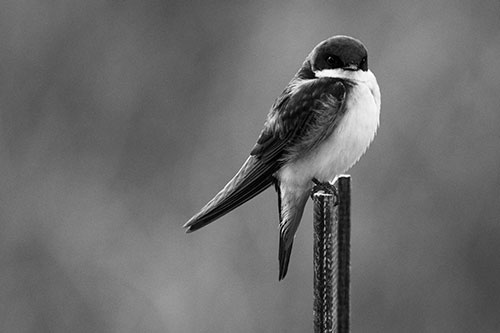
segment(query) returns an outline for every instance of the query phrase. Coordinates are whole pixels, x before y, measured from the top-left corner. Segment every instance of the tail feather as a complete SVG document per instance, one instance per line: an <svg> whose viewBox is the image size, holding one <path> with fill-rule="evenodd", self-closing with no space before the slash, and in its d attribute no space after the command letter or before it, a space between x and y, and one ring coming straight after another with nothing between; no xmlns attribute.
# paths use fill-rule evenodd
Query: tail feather
<svg viewBox="0 0 500 333"><path fill-rule="evenodd" d="M254 156L250 156L243 165L238 172L220 192L209 202L203 207L201 211L190 219L184 226L188 233L199 229L205 226L226 214L237 207L256 196L270 186L274 181L273 174L277 169L276 165L263 163Z"/></svg>
<svg viewBox="0 0 500 333"><path fill-rule="evenodd" d="M301 220L309 192L308 187L289 188L285 186L281 187L282 183L278 189L280 208L280 230L279 253L279 280L284 279L287 273L295 235Z"/></svg>
<svg viewBox="0 0 500 333"><path fill-rule="evenodd" d="M292 250L293 244L293 238L289 246L286 245L284 239L280 237L279 246L279 281L280 281L285 278L286 275L288 270L290 258Z"/></svg>

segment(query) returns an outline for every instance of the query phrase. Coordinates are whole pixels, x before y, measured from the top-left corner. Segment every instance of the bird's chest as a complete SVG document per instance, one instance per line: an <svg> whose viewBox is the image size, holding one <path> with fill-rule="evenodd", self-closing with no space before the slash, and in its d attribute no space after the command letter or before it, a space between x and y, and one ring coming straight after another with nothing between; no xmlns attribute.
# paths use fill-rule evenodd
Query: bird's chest
<svg viewBox="0 0 500 333"><path fill-rule="evenodd" d="M283 169L281 175L286 178L303 179L304 182L314 177L321 181L331 181L337 175L346 172L361 156L365 152L375 135L379 123L380 101L369 86L363 83L358 83L349 92L345 103L346 111L343 117L329 137L328 137L312 151L295 161L286 168Z"/></svg>
<svg viewBox="0 0 500 333"><path fill-rule="evenodd" d="M335 176L348 170L361 156L365 152L375 135L379 122L379 109L369 88L363 84L358 84L351 91L346 102L346 112L337 127L319 148L314 159L317 164L316 171L318 177L325 180L332 180Z"/></svg>

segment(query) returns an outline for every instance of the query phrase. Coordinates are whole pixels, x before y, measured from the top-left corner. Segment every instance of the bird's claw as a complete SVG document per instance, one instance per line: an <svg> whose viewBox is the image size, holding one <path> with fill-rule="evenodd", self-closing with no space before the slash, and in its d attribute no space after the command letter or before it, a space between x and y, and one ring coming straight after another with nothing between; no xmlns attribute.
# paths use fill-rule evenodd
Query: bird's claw
<svg viewBox="0 0 500 333"><path fill-rule="evenodd" d="M332 184L328 182L321 182L317 179L313 177L312 181L314 185L311 192L311 198L313 198L314 194L320 191L322 191L328 194L333 194L335 198L334 205L338 205L338 193L336 187Z"/></svg>

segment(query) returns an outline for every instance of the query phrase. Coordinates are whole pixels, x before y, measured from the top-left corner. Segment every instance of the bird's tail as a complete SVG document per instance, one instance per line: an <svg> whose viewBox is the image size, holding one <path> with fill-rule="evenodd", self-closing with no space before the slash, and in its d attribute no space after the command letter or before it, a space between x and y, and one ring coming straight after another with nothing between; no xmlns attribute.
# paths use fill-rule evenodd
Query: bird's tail
<svg viewBox="0 0 500 333"><path fill-rule="evenodd" d="M220 192L209 202L203 207L201 211L191 218L188 222L183 225L188 233L194 231L203 227L221 217L252 198L263 191L273 183L274 179L272 175L277 169L277 165L264 163L254 156L250 156L243 165L238 172Z"/></svg>
<svg viewBox="0 0 500 333"><path fill-rule="evenodd" d="M310 191L308 188L297 188L291 191L291 190L287 188L282 189L277 185L278 194L279 198L280 228L279 255L279 280L284 279L287 273L292 250L294 237L301 220L303 213Z"/></svg>

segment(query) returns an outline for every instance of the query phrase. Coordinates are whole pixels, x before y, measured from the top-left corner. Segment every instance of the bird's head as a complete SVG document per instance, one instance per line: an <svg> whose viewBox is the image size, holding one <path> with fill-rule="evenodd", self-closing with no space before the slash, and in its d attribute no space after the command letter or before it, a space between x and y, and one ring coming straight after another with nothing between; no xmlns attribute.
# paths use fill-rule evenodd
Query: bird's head
<svg viewBox="0 0 500 333"><path fill-rule="evenodd" d="M304 78L311 79L316 77L320 77L322 72L331 70L348 71L368 71L368 66L367 51L364 45L358 40L354 38L346 36L335 36L325 40L317 45L308 56L298 74L299 77Z"/></svg>

